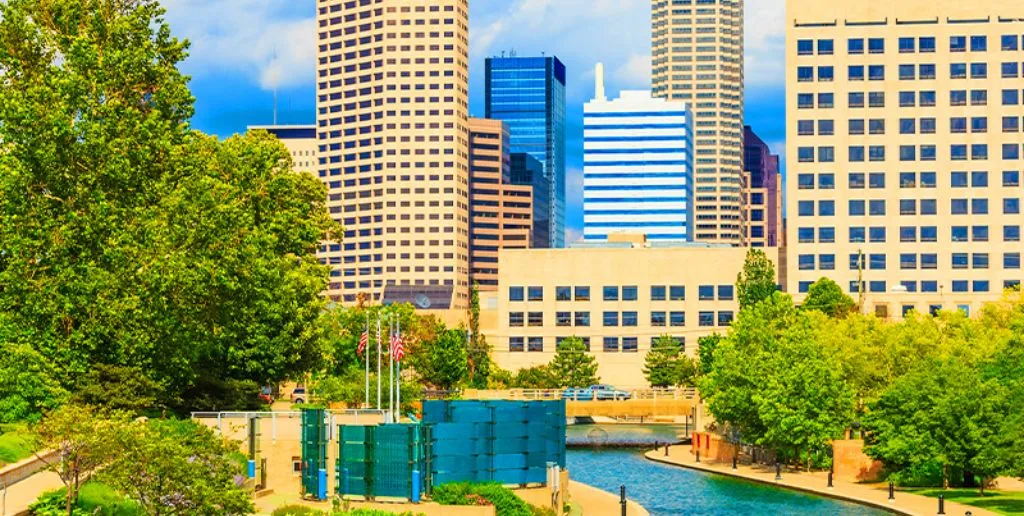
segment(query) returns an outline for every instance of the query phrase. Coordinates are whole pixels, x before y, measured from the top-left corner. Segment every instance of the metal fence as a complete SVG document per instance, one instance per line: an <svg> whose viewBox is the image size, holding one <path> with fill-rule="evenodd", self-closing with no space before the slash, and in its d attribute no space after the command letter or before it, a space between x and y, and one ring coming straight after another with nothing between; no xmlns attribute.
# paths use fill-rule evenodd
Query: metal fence
<svg viewBox="0 0 1024 516"><path fill-rule="evenodd" d="M375 426L340 426L338 430L339 439L336 466L336 489L339 495L355 495L370 499L381 497L402 498L417 501L424 488L425 477L422 473L427 469L425 457L425 444L429 439L429 427L418 424L387 424Z"/></svg>
<svg viewBox="0 0 1024 516"><path fill-rule="evenodd" d="M504 390L467 390L462 393L463 399L488 400L554 400L565 399L569 401L575 401L574 397L581 393L576 389L568 392L564 389L508 389ZM695 388L649 388L645 389L623 390L629 396L601 398L609 400L620 399L645 400L691 400L696 398L697 393Z"/></svg>

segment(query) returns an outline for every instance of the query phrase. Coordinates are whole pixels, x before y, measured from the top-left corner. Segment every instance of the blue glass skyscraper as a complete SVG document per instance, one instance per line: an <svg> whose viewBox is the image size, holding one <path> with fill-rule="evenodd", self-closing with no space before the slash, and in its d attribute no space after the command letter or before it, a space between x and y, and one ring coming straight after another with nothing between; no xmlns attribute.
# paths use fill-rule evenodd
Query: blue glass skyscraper
<svg viewBox="0 0 1024 516"><path fill-rule="evenodd" d="M565 101L566 71L564 64L554 56L539 57L495 57L486 59L486 118L502 120L508 125L510 132L510 152L530 154L543 164L549 192L544 196L550 199L550 224L549 247L564 247L566 191L565 168Z"/></svg>

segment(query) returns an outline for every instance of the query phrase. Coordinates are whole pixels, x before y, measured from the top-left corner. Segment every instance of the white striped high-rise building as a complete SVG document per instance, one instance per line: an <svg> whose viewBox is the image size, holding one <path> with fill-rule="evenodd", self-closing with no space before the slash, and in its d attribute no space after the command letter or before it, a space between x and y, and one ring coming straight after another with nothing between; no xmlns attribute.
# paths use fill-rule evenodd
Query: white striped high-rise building
<svg viewBox="0 0 1024 516"><path fill-rule="evenodd" d="M650 91L621 91L619 99L609 100L605 97L602 66L598 65L595 98L584 105L584 241L606 241L610 234L644 234L650 240L694 241L693 200L693 115L686 103L653 97Z"/></svg>

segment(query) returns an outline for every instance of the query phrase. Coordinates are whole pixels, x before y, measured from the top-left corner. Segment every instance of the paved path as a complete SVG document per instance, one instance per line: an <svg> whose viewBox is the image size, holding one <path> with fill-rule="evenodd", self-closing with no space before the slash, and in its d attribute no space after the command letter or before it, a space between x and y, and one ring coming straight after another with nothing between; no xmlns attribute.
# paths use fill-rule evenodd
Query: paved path
<svg viewBox="0 0 1024 516"><path fill-rule="evenodd" d="M0 507L0 512L5 512L4 516L14 516L27 513L29 505L37 499L43 493L63 487L63 484L56 473L49 471L42 471L8 487L6 494L5 506Z"/></svg>
<svg viewBox="0 0 1024 516"><path fill-rule="evenodd" d="M938 499L896 491L894 501L889 502L887 488L883 486L834 481L834 489L827 488L827 472L805 472L783 471L782 481L776 481L774 468L769 467L741 465L734 471L729 463L697 463L688 446L670 446L669 456L664 456L664 449L647 452L646 457L651 460L707 472L726 475L863 504L900 514L915 516L936 515L938 508ZM969 510L973 516L996 516L996 513L982 509L948 501L945 504L945 514L952 516L965 515Z"/></svg>

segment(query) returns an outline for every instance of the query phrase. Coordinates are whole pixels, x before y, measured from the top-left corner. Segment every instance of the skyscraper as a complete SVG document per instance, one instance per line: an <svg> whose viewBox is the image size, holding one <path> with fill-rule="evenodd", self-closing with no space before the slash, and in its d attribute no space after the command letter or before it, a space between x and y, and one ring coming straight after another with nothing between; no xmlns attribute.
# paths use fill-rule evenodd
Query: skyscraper
<svg viewBox="0 0 1024 516"><path fill-rule="evenodd" d="M544 164L544 173L550 186L550 240L547 247L564 247L565 217L565 108L566 68L556 56L541 57L495 57L486 59L485 92L486 118L502 120L509 126L511 138L511 153L526 152Z"/></svg>
<svg viewBox="0 0 1024 516"><path fill-rule="evenodd" d="M779 247L783 239L782 230L782 183L779 171L779 156L771 153L770 147L747 125L744 129L744 173L742 177L744 237L744 243L751 247Z"/></svg>
<svg viewBox="0 0 1024 516"><path fill-rule="evenodd" d="M532 220L531 247L538 248L550 248L550 224L549 220L551 209L550 184L544 175L544 167L542 163L531 155L526 153L510 153L511 168L510 175L512 184L530 186L532 194Z"/></svg>
<svg viewBox="0 0 1024 516"><path fill-rule="evenodd" d="M608 100L605 95L603 80L603 66L597 65L595 98L584 105L584 241L606 241L609 235L617 233L644 234L650 240L691 241L693 236L692 202L693 192L693 116L684 102L653 98L650 91L622 91L618 99Z"/></svg>
<svg viewBox="0 0 1024 516"><path fill-rule="evenodd" d="M695 115L695 240L738 244L742 243L741 210L741 178L743 165L744 55L744 0L689 1L669 0L652 0L652 92L657 97L688 102Z"/></svg>
<svg viewBox="0 0 1024 516"><path fill-rule="evenodd" d="M533 209L531 200L532 186L513 184L511 178L511 161L509 151L509 132L504 123L497 120L471 118L469 122L470 138L470 280L482 291L492 291L497 289L498 279L498 253L500 249L525 249L531 247Z"/></svg>
<svg viewBox="0 0 1024 516"><path fill-rule="evenodd" d="M1021 224L1022 116L1024 3L1000 0L923 0L834 2L787 0L786 70L788 179L787 184L789 291L801 294L823 275L836 281L868 310L881 316L898 317L910 311L962 310L973 314L984 302L1000 298L1004 288L1021 283Z"/></svg>
<svg viewBox="0 0 1024 516"><path fill-rule="evenodd" d="M323 247L321 258L340 274L340 288L332 288L327 294L346 304L356 303L358 294L366 294L371 302L412 302L421 309L465 308L469 296L468 0L317 0L317 105L318 173L328 186L330 211L345 227L344 241Z"/></svg>

